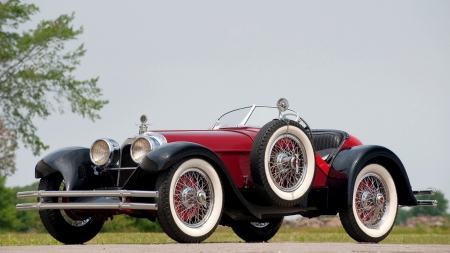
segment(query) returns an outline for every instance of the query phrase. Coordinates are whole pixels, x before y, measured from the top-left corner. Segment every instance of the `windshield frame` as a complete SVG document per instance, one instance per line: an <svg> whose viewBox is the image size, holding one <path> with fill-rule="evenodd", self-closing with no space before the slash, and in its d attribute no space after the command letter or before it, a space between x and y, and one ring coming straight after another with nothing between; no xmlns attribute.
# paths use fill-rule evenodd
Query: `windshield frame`
<svg viewBox="0 0 450 253"><path fill-rule="evenodd" d="M246 124L252 115L256 108L272 108L277 109L277 107L275 106L271 106L259 105L253 104L252 106L248 106L235 109L227 112L221 115L215 122L211 128L211 130L220 129L220 127L217 127L220 120L222 118L226 115L227 115L236 111L245 109L249 108L250 109L246 115L236 127L252 127L247 125ZM293 114L299 115L297 112L291 109L287 109L288 114L295 113ZM279 118L284 116L279 114L278 116L274 117L275 118ZM228 127L223 127L226 128L230 128ZM256 127L259 128L261 127Z"/></svg>

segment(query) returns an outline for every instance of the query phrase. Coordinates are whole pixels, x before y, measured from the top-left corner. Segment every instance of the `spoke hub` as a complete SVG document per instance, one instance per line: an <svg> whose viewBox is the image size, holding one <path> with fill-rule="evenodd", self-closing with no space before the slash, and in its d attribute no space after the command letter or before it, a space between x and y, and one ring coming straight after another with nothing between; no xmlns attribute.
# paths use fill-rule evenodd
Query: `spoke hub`
<svg viewBox="0 0 450 253"><path fill-rule="evenodd" d="M364 191L361 196L361 204L363 209L368 211L369 210L373 207L373 201L374 197L372 193L369 191Z"/></svg>
<svg viewBox="0 0 450 253"><path fill-rule="evenodd" d="M195 191L194 189L190 187L187 187L182 191L181 196L181 200L184 207L189 208L193 207L195 203Z"/></svg>
<svg viewBox="0 0 450 253"><path fill-rule="evenodd" d="M287 169L288 163L289 165L290 157L285 153L280 153L279 155L278 153L277 159L278 160L276 160L279 165L279 169Z"/></svg>

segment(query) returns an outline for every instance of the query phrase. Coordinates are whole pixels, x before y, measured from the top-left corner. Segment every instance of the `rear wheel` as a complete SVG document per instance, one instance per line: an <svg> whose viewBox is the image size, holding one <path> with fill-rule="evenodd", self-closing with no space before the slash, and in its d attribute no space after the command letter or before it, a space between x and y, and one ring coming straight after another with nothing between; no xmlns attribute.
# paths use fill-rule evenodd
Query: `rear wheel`
<svg viewBox="0 0 450 253"><path fill-rule="evenodd" d="M90 240L96 236L101 229L104 223L104 219L96 220L95 216L91 216L79 213L69 210L50 209L48 210L40 210L39 213L44 226L51 236L52 236L57 240L65 244L81 244ZM59 173L54 173L49 176L42 178L39 185L39 190L52 191L66 191L65 183L62 177ZM45 198L43 202L52 203L68 202L68 198L57 197Z"/></svg>
<svg viewBox="0 0 450 253"><path fill-rule="evenodd" d="M273 219L269 219L258 222L250 222L246 221L236 222L231 226L234 232L242 239L247 242L265 242L269 240L277 233L281 226L284 218L275 218Z"/></svg>
<svg viewBox="0 0 450 253"><path fill-rule="evenodd" d="M167 235L176 241L182 243L200 243L211 235L218 225L222 214L223 200L223 192L221 182L219 177L212 165L203 159L193 158L179 161L166 170L160 173L157 180L157 188L159 192L157 216L162 228Z"/></svg>
<svg viewBox="0 0 450 253"><path fill-rule="evenodd" d="M378 164L369 164L360 171L355 181L353 191L352 206L342 209L339 214L343 226L349 235L355 240L359 242L379 242L388 236L393 227L398 209L398 202L397 193L394 181L389 172L382 166Z"/></svg>

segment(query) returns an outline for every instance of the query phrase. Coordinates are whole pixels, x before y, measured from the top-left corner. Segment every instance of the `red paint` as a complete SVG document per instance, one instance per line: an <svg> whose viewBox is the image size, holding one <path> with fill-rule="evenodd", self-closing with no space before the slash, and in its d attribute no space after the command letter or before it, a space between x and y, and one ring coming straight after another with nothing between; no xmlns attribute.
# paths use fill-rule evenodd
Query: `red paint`
<svg viewBox="0 0 450 253"><path fill-rule="evenodd" d="M162 133L166 138L168 142L185 141L197 143L210 149L218 155L228 169L235 183L238 188L250 187L254 187L250 169L250 154L253 142L259 130L258 128L240 127L231 127L214 130L184 130L160 131L156 130L152 132ZM313 183L313 187L320 187L325 186L330 171L330 167L316 152L316 175ZM349 137L344 143L341 150L349 149L352 147L362 145L361 141L350 134Z"/></svg>
<svg viewBox="0 0 450 253"><path fill-rule="evenodd" d="M195 130L173 131L153 131L163 134L166 138L168 142L185 141L197 143L209 148L217 154L228 169L235 183L238 188L249 187L254 187L250 169L250 154L254 138L259 130L254 128L224 128L226 129L214 130Z"/></svg>
<svg viewBox="0 0 450 253"><path fill-rule="evenodd" d="M344 144L341 149L342 150L350 149L351 147L358 146L363 144L359 139L351 135L349 135L349 137L344 143Z"/></svg>
<svg viewBox="0 0 450 253"><path fill-rule="evenodd" d="M316 152L316 172L313 184L313 187L319 187L324 186L326 185L327 177L329 173L330 167L329 163L328 165Z"/></svg>

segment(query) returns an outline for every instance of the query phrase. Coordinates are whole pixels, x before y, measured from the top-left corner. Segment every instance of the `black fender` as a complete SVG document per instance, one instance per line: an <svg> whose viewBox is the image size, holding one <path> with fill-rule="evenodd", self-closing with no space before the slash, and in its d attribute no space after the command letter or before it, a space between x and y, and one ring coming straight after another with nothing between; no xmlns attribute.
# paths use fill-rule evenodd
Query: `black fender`
<svg viewBox="0 0 450 253"><path fill-rule="evenodd" d="M66 186L67 190L76 189L81 180L78 175L80 169L85 170L93 165L90 159L89 148L81 147L69 147L57 150L47 155L41 160L37 164L35 168L35 178L42 178L57 172L61 173L64 179ZM84 168L80 168L80 166L86 167Z"/></svg>
<svg viewBox="0 0 450 253"><path fill-rule="evenodd" d="M417 205L417 201L413 194L408 176L402 163L398 157L390 150L384 147L375 145L363 145L361 146L357 146L350 149L339 152L332 163L332 167L337 171L347 174L347 192L345 193L346 199L346 203L348 206L352 206L353 190L357 175L367 164L374 163L380 164L386 168L394 179L398 196L398 205L413 206Z"/></svg>
<svg viewBox="0 0 450 253"><path fill-rule="evenodd" d="M189 157L199 157L204 159L211 163L218 173L224 188L225 200L226 205L240 208L244 208L250 212L251 214L260 219L262 215L255 207L244 198L235 184L229 171L217 154L208 148L199 144L190 142L174 142L165 144L150 152L143 159L139 166L140 169L153 173L157 173L168 168L181 159ZM140 174L136 173L137 177Z"/></svg>

